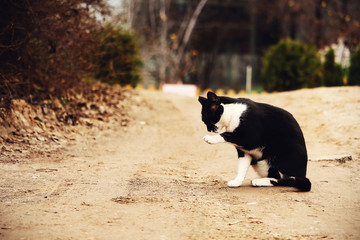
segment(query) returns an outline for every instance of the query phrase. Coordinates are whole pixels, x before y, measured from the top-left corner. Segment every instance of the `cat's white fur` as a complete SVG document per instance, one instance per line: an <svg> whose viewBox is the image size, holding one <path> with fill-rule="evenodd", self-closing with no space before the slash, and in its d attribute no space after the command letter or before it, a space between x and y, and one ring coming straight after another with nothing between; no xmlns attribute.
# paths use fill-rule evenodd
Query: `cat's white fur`
<svg viewBox="0 0 360 240"><path fill-rule="evenodd" d="M252 186L259 187L266 187L275 186L270 182L273 181L277 182L277 179L273 178L258 178L260 179L255 179L251 181Z"/></svg>
<svg viewBox="0 0 360 240"><path fill-rule="evenodd" d="M222 115L218 123L215 124L216 128L217 126L218 131L222 130L225 132L232 132L239 126L240 122L240 118L243 113L247 110L247 105L239 103L235 103L231 104L220 104L223 106L224 110Z"/></svg>
<svg viewBox="0 0 360 240"><path fill-rule="evenodd" d="M205 135L203 138L204 141L210 144L214 144L221 143L225 142L224 138L219 134L214 134L216 135Z"/></svg>
<svg viewBox="0 0 360 240"><path fill-rule="evenodd" d="M270 167L267 161L265 160L261 160L263 161L258 161L257 164L253 165L253 167L256 173L262 178L264 178L268 176L269 167Z"/></svg>

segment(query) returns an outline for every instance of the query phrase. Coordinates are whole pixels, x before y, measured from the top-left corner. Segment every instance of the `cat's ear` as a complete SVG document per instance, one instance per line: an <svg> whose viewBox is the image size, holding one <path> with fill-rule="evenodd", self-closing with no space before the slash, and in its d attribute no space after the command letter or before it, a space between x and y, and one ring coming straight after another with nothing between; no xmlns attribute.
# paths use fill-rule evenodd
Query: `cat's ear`
<svg viewBox="0 0 360 240"><path fill-rule="evenodd" d="M203 106L207 100L207 99L201 96L199 96L198 100Z"/></svg>
<svg viewBox="0 0 360 240"><path fill-rule="evenodd" d="M220 105L220 100L218 96L214 93L209 91L207 94L207 97L208 99L211 103L211 110L216 111Z"/></svg>
<svg viewBox="0 0 360 240"><path fill-rule="evenodd" d="M210 91L207 93L207 97L211 102L215 102L220 100L219 99L218 96L214 93Z"/></svg>

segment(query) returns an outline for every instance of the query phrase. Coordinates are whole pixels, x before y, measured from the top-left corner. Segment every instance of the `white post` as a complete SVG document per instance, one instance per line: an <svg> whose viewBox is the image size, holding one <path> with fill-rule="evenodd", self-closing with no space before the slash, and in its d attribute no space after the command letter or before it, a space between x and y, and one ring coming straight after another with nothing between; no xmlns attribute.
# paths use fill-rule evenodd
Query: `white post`
<svg viewBox="0 0 360 240"><path fill-rule="evenodd" d="M251 93L251 91L252 85L251 87L252 79L252 67L251 65L247 65L246 68L246 91L247 93Z"/></svg>

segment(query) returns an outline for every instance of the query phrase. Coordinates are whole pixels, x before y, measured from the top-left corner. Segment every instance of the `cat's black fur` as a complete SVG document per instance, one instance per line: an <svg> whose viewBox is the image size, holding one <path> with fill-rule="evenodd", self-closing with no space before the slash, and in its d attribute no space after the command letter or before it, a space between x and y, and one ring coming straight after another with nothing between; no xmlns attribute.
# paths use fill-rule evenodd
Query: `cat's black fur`
<svg viewBox="0 0 360 240"><path fill-rule="evenodd" d="M249 99L241 98L236 99L217 95L209 91L207 98L199 97L199 101L202 105L202 119L210 132L218 132L216 125L221 118L227 104L245 104L247 108L240 116L240 124L231 132L224 132L219 134L225 141L234 144L237 150L239 158L244 157L245 153L254 149L262 149L262 156L258 160L252 156L251 165L255 165L260 161L267 161L269 168L267 177L276 179L276 181L271 180L271 184L275 186L289 186L297 188L301 191L310 191L311 187L310 181L306 178L307 164L307 152L304 137L299 125L293 116L288 112L283 109L267 104L255 102Z"/></svg>

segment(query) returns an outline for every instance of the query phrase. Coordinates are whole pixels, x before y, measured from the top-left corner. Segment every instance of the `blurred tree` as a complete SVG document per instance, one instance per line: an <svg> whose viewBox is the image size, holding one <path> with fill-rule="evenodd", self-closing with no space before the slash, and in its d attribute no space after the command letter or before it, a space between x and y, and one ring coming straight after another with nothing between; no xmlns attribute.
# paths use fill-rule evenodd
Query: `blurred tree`
<svg viewBox="0 0 360 240"><path fill-rule="evenodd" d="M93 33L101 27L96 16L104 15L108 13L105 0L56 0L52 1L38 0L29 1L25 0L1 0L0 6L0 97L16 96L30 99L49 94L63 94L66 89L77 84L82 76L93 69L95 56L91 55L94 42Z"/></svg>
<svg viewBox="0 0 360 240"><path fill-rule="evenodd" d="M124 2L126 10L116 18L125 20L127 26L131 28L137 33L143 46L147 46L143 50L142 54L145 62L151 62L154 64L149 64L155 68L152 72L155 78L159 80L159 84L166 82L173 82L182 81L185 74L189 72L192 67L192 58L196 56L196 52L187 51L190 39L199 16L208 0L200 0L197 2L192 2L191 7L186 9L178 8L173 7L178 6L175 1L157 0L129 0Z"/></svg>
<svg viewBox="0 0 360 240"><path fill-rule="evenodd" d="M96 77L102 81L111 84L118 83L122 85L130 84L134 87L140 82L140 68L142 64L139 54L138 46L134 35L126 31L115 28L109 24L97 33L97 38L99 41L99 45L96 52L100 55L97 60L97 72Z"/></svg>
<svg viewBox="0 0 360 240"><path fill-rule="evenodd" d="M335 63L335 55L334 51L331 47L325 55L325 60L323 70L324 70L323 77L323 81L326 87L327 86L339 86L343 85L342 76L343 78L342 72L341 65Z"/></svg>
<svg viewBox="0 0 360 240"><path fill-rule="evenodd" d="M350 85L360 85L360 48L359 46L355 52L351 55L350 66L349 70L348 83Z"/></svg>

